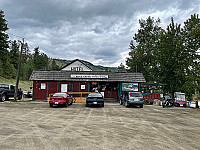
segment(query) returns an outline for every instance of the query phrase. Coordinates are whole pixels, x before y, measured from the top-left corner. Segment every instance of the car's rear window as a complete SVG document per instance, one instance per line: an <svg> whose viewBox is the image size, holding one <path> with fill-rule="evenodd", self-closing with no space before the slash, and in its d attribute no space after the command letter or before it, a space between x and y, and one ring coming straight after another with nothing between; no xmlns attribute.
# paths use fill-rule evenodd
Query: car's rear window
<svg viewBox="0 0 200 150"><path fill-rule="evenodd" d="M55 97L66 97L66 93L56 93L52 96Z"/></svg>
<svg viewBox="0 0 200 150"><path fill-rule="evenodd" d="M142 97L141 93L139 92L132 92L128 95L130 95L130 97Z"/></svg>
<svg viewBox="0 0 200 150"><path fill-rule="evenodd" d="M91 93L87 96L90 97L101 97L103 96L99 93Z"/></svg>

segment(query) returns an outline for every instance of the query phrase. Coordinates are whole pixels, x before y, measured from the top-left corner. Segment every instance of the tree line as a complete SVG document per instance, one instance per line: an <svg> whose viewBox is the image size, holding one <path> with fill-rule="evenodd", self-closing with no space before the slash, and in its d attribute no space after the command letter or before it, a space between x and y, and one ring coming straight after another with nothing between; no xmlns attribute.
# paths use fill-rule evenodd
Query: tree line
<svg viewBox="0 0 200 150"><path fill-rule="evenodd" d="M127 70L131 72L142 72L147 82L157 82L165 84L164 88L166 92L171 93L171 94L177 91L181 91L186 93L190 97L196 92L200 90L200 26L200 20L198 14L194 14L188 19L184 23L182 27L181 24L175 23L172 17L170 23L164 30L160 25L161 23L161 19L156 19L150 16L145 20L140 18L139 23L140 27L137 32L133 37L133 41L132 39L129 46L130 49L129 56L126 60Z"/></svg>
<svg viewBox="0 0 200 150"><path fill-rule="evenodd" d="M58 70L59 68L54 59L50 59L46 54L40 52L39 47L39 46L34 48L33 53L32 55L28 43L25 42L21 48L22 44L16 40L13 41L9 40L9 37L6 31L8 30L8 25L3 11L1 9L0 12L0 75L1 77L10 78L16 78L18 68L19 60L19 54L22 47L22 62L21 66L20 79L24 80L28 80L33 70Z"/></svg>
<svg viewBox="0 0 200 150"><path fill-rule="evenodd" d="M164 29L160 26L161 22L160 18L156 19L150 16L145 20L140 18L139 23L140 27L133 37L128 48L130 49L129 56L126 60L127 68L121 63L117 71L142 72L147 82L157 82L165 84L164 89L167 93L173 93L179 91L185 92L189 96L200 90L200 76L199 78L200 70L200 20L198 14L194 14L184 22L183 27L181 24L175 23L172 17L170 24ZM21 44L17 40L11 41L6 31L8 30L7 22L4 17L4 12L0 9L0 76L8 78L16 78L19 60L19 52L21 48ZM35 47L32 54L29 48L28 43L24 43L23 46L22 62L20 78L23 80L28 80L33 70L58 70L59 68L54 59L50 59L46 54L40 52L39 47Z"/></svg>

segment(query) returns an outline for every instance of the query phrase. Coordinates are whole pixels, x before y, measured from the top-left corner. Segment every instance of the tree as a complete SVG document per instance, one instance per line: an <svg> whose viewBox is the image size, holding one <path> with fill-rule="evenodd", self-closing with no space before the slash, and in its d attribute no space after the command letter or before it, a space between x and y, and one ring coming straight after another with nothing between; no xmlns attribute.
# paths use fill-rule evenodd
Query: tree
<svg viewBox="0 0 200 150"><path fill-rule="evenodd" d="M126 72L126 68L125 67L122 62L119 67L118 65L118 69L117 67L118 71L119 72Z"/></svg>
<svg viewBox="0 0 200 150"><path fill-rule="evenodd" d="M200 19L198 14L193 14L195 15L191 15L191 17L184 22L184 25L182 30L183 32L184 37L185 37L184 42L188 60L186 61L189 63L187 69L186 67L187 77L186 75L187 81L184 86L184 89L188 95L192 96L192 92L193 93L198 91L195 89L200 89L199 84L200 86L200 53L198 53L198 51L200 48Z"/></svg>
<svg viewBox="0 0 200 150"><path fill-rule="evenodd" d="M186 92L187 96L191 96L198 87L199 92L200 84L200 56L198 52L200 49L200 20L198 15L194 14L185 22L182 29L180 24L175 24L173 18L171 18L171 23L167 26L166 30L164 30L158 26L161 20L154 21L150 17L146 20L139 20L140 28L133 38L136 43L135 45L133 39L129 46L130 46L131 52L129 52L129 58L127 58L126 64L130 67L129 71L142 72L146 78L147 82L154 81L166 84L165 90L173 95L174 92L179 91Z"/></svg>
<svg viewBox="0 0 200 150"><path fill-rule="evenodd" d="M141 19L139 20L140 28L133 38L135 40L136 44L135 45L133 40L131 40L129 47L131 51L130 53L129 51L129 58L127 58L126 65L130 68L129 71L139 72L143 73L143 74L147 81L154 81L154 79L153 74L149 74L151 73L152 65L154 62L154 55L153 55L155 47L155 43L160 39L158 39L159 35L163 32L163 29L158 25L162 22L161 21L158 17L158 19L154 19L153 17L149 17L145 20Z"/></svg>
<svg viewBox="0 0 200 150"><path fill-rule="evenodd" d="M10 58L10 63L13 64L14 68L17 69L18 69L19 57L19 45L16 40L12 41L11 42L10 55L9 54Z"/></svg>
<svg viewBox="0 0 200 150"><path fill-rule="evenodd" d="M36 70L40 69L40 62L41 64L40 60L41 62L40 58L40 54L39 47L35 47L37 48L34 48L33 63L34 61L34 69Z"/></svg>
<svg viewBox="0 0 200 150"><path fill-rule="evenodd" d="M55 59L53 59L51 66L51 70L59 70L59 67L56 63Z"/></svg>
<svg viewBox="0 0 200 150"><path fill-rule="evenodd" d="M29 43L25 43L23 47L23 53L22 51L23 58L22 62L27 62L28 60L29 58L30 60L31 53L30 55L30 50L28 44Z"/></svg>
<svg viewBox="0 0 200 150"><path fill-rule="evenodd" d="M35 53L34 54L33 60L34 64L34 69L37 70L47 70L49 65L48 64L48 56L45 54L44 53L40 54L39 47L36 47L34 50Z"/></svg>
<svg viewBox="0 0 200 150"><path fill-rule="evenodd" d="M182 85L184 84L185 80L185 74L184 70L187 63L185 59L187 58L184 49L183 36L181 35L181 31L180 24L175 24L173 18L172 18L170 23L167 27L167 31L163 34L160 36L160 40L157 44L158 48L158 50L156 53L156 57L157 63L155 67L157 67L159 71L157 73L157 79L159 82L167 84L166 88L167 88L169 92L173 94L176 91L181 91Z"/></svg>
<svg viewBox="0 0 200 150"><path fill-rule="evenodd" d="M8 61L8 53L9 53L7 49L9 48L8 35L5 33L8 29L7 25L7 21L4 18L4 13L1 9L0 12L0 60L2 64L3 68L2 67L3 73L5 69L8 69L4 67L6 66L5 65Z"/></svg>

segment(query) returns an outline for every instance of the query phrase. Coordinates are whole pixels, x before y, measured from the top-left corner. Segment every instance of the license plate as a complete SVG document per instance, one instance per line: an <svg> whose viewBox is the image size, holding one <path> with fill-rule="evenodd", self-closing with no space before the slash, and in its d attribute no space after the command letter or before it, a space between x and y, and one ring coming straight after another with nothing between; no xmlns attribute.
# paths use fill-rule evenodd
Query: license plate
<svg viewBox="0 0 200 150"><path fill-rule="evenodd" d="M134 101L139 101L139 99L134 99Z"/></svg>
<svg viewBox="0 0 200 150"><path fill-rule="evenodd" d="M58 104L58 102L55 102L55 104Z"/></svg>
<svg viewBox="0 0 200 150"><path fill-rule="evenodd" d="M183 104L180 104L180 106L183 106Z"/></svg>
<svg viewBox="0 0 200 150"><path fill-rule="evenodd" d="M93 104L97 104L97 102L93 102Z"/></svg>

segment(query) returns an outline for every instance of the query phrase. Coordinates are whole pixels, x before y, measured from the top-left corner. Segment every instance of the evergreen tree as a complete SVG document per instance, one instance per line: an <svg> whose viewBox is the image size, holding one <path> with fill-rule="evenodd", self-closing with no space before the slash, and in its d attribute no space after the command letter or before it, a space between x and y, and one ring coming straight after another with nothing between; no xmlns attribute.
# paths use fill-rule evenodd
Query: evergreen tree
<svg viewBox="0 0 200 150"><path fill-rule="evenodd" d="M59 70L59 67L56 63L55 59L53 59L51 66L51 70Z"/></svg>
<svg viewBox="0 0 200 150"><path fill-rule="evenodd" d="M118 71L119 72L126 72L126 68L125 67L122 62L119 67L118 65L118 69L117 67Z"/></svg>
<svg viewBox="0 0 200 150"><path fill-rule="evenodd" d="M154 80L153 75L154 74L150 74L151 72L152 66L154 62L154 55L153 55L155 47L155 43L160 39L158 39L159 35L163 32L163 29L158 25L162 22L161 21L158 17L158 19L154 19L153 17L149 17L145 20L141 19L139 20L140 28L133 38L135 40L136 44L134 44L133 39L130 43L129 47L131 51L129 54L129 56L131 57L127 58L126 65L130 68L129 71L140 72L144 75L147 81L151 81Z"/></svg>
<svg viewBox="0 0 200 150"><path fill-rule="evenodd" d="M23 47L23 53L22 51L23 58L22 56L23 60L21 61L25 62L29 61L27 60L30 59L31 53L30 55L30 50L28 44L29 43L25 43Z"/></svg>
<svg viewBox="0 0 200 150"><path fill-rule="evenodd" d="M33 57L34 67L35 70L39 70L40 68L40 60L41 62L40 58L40 54L39 47L35 47L37 48L34 48L34 53Z"/></svg>
<svg viewBox="0 0 200 150"><path fill-rule="evenodd" d="M177 91L181 91L182 85L184 84L185 80L185 76L184 69L187 64L186 60L186 57L184 49L183 36L181 35L181 31L180 24L175 24L173 18L172 18L170 23L167 27L167 31L163 34L160 36L160 40L157 44L158 46L158 50L156 54L156 58L157 62L156 67L158 67L157 78L159 82L167 84L167 87L170 93L172 93L172 94Z"/></svg>
<svg viewBox="0 0 200 150"><path fill-rule="evenodd" d="M184 41L184 43L186 51L188 65L185 71L187 75L186 77L186 81L187 81L183 87L184 90L187 94L188 95L192 96L192 93L194 93L195 89L199 89L200 91L200 55L199 51L200 47L200 19L198 14L191 15L191 18L187 19L184 23L183 30L183 34L185 38Z"/></svg>
<svg viewBox="0 0 200 150"><path fill-rule="evenodd" d="M2 65L3 68L2 69L3 74L0 75L3 75L4 74L4 70L7 69L5 64L9 63L8 62L8 52L9 54L8 49L9 47L8 36L5 32L8 30L7 23L7 22L4 17L4 13L1 9L0 11L0 61Z"/></svg>
<svg viewBox="0 0 200 150"><path fill-rule="evenodd" d="M44 53L40 54L39 47L36 47L34 50L35 53L34 54L33 61L34 65L34 69L37 70L48 70L49 69L48 60L48 56L45 54Z"/></svg>
<svg viewBox="0 0 200 150"><path fill-rule="evenodd" d="M16 40L12 41L11 42L10 55L9 54L10 58L10 63L13 64L13 65L16 70L18 69L19 57L19 45Z"/></svg>

